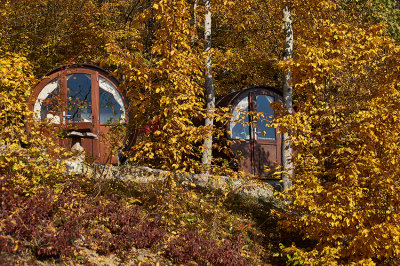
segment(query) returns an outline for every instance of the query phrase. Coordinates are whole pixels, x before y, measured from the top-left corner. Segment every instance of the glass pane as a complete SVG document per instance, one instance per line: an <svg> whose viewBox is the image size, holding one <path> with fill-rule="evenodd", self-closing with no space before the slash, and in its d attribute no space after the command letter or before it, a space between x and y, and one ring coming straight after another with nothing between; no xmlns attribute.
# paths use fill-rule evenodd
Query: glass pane
<svg viewBox="0 0 400 266"><path fill-rule="evenodd" d="M73 74L67 76L67 87L68 109L68 118L72 122L92 122L92 110L91 87L91 76L88 74Z"/></svg>
<svg viewBox="0 0 400 266"><path fill-rule="evenodd" d="M56 124L60 124L61 105L59 95L59 88L58 84L57 79L53 79L42 89L37 98L34 107L35 118L38 120L46 120L50 123Z"/></svg>
<svg viewBox="0 0 400 266"><path fill-rule="evenodd" d="M275 140L276 138L276 129L271 126L270 127L270 122L274 116L274 111L270 108L270 104L274 101L274 97L265 95L257 95L256 97L257 113L262 113L262 114L257 120L257 137L258 139L262 139Z"/></svg>
<svg viewBox="0 0 400 266"><path fill-rule="evenodd" d="M250 139L250 131L248 111L249 110L248 97L245 97L236 105L233 111L233 117L231 118L230 129L231 134L231 138L236 139L246 139L246 140Z"/></svg>
<svg viewBox="0 0 400 266"><path fill-rule="evenodd" d="M99 79L99 89L100 111L100 122L101 124L118 122L119 121L123 122L125 119L125 111L124 104L122 98L114 86L108 81L105 78L101 77Z"/></svg>

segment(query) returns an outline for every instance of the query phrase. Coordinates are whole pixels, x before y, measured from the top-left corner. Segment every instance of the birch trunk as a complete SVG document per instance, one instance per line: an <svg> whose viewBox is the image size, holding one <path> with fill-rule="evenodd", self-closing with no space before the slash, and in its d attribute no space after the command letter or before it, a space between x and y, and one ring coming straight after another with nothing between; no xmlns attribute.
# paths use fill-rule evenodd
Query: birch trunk
<svg viewBox="0 0 400 266"><path fill-rule="evenodd" d="M205 51L207 55L205 63L205 77L206 99L207 117L205 121L205 126L210 128L209 134L205 137L203 146L204 148L202 160L202 163L206 172L208 172L211 164L212 154L212 145L213 141L212 134L213 120L215 104L215 94L213 82L212 69L212 62L210 50L211 50L211 11L210 0L204 0L205 8L205 22L204 29L205 47Z"/></svg>
<svg viewBox="0 0 400 266"><path fill-rule="evenodd" d="M283 189L286 190L292 185L291 178L293 174L292 149L289 142L289 138L288 134L284 134L283 138L282 147L282 164L284 172L283 177ZM293 52L293 31L291 14L290 9L287 5L283 9L283 15L285 38L285 47L283 60L287 60L292 58ZM284 75L283 80L283 95L285 107L289 113L292 113L292 106L293 96L292 98L291 72L287 71Z"/></svg>
<svg viewBox="0 0 400 266"><path fill-rule="evenodd" d="M195 39L197 34L197 10L198 0L195 0L193 8L193 20L194 18L193 24L194 32L192 36L192 45L194 48L195 43Z"/></svg>

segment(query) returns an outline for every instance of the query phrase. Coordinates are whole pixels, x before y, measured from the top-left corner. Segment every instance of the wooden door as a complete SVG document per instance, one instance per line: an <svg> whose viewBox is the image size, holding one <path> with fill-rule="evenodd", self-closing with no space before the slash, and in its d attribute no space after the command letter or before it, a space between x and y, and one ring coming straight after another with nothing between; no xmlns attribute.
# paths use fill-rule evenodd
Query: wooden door
<svg viewBox="0 0 400 266"><path fill-rule="evenodd" d="M243 171L249 173L253 173L252 145L251 132L251 128L249 116L249 93L245 93L235 100L233 105L232 116L231 121L229 125L230 139L235 142L231 145L232 150L235 154L235 158L239 159L239 163L238 168Z"/></svg>
<svg viewBox="0 0 400 266"><path fill-rule="evenodd" d="M37 121L45 121L54 128L58 128L57 131L62 132L63 138L60 139L60 144L69 150L77 141L84 148L86 156L90 161L104 163L118 163L118 157L115 148L116 142L109 143L110 137L114 133L111 129L126 122L126 118L125 111L126 101L118 90L116 81L115 83L103 73L90 68L72 68L58 71L50 75L44 79L35 87L30 100L30 108L33 111ZM119 141L125 136L115 136Z"/></svg>
<svg viewBox="0 0 400 266"><path fill-rule="evenodd" d="M125 106L126 105L120 92L118 91L116 86L105 77L99 76L98 88L99 116L99 127L100 149L100 162L104 164L108 163L117 164L118 162L118 153L123 143L122 143L126 133L121 125L125 124L127 119L126 115Z"/></svg>
<svg viewBox="0 0 400 266"><path fill-rule="evenodd" d="M99 134L99 127L98 88L98 73L94 71L86 69L68 69L63 72L61 85L61 91L64 98L63 111L63 124L65 128L65 133L64 146L69 150L77 141L84 148L85 154L89 159L91 161L99 161L100 157Z"/></svg>
<svg viewBox="0 0 400 266"><path fill-rule="evenodd" d="M252 141L253 163L253 173L256 175L271 177L272 172L277 166L281 164L281 136L277 129L271 126L270 121L274 116L274 112L270 106L272 102L279 100L280 96L272 92L265 90L258 90L252 92L250 96L252 110L258 114L253 117L251 126L252 132L251 137Z"/></svg>

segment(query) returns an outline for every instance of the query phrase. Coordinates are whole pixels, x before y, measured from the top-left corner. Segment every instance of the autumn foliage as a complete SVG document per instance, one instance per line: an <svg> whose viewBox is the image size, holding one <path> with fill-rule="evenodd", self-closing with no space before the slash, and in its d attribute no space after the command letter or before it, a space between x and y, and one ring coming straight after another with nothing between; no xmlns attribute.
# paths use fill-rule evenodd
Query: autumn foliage
<svg viewBox="0 0 400 266"><path fill-rule="evenodd" d="M294 259L307 264L390 263L397 264L400 252L399 231L399 169L398 162L400 157L399 142L399 68L398 63L399 49L394 40L387 35L384 25L361 22L332 1L321 1L318 7L318 12L304 10L300 4L295 10L295 14L306 16L313 15L312 20L303 20L310 25L301 29L297 38L297 51L293 59L282 67L291 69L297 98L295 115L284 115L279 121L281 128L291 134L291 143L295 151L294 159L295 169L294 186L281 197L288 201L287 212L282 217L281 225L285 228L301 231L305 238L314 240L317 244L311 251L289 246L286 251L294 254ZM336 14L326 19L326 13Z"/></svg>
<svg viewBox="0 0 400 266"><path fill-rule="evenodd" d="M137 57L132 57L132 49L126 49L117 42L110 43L107 48L111 53L110 62L118 66L117 74L126 77L125 85L130 103L131 124L130 129L136 144L127 152L132 162L151 165L158 168L177 170L195 171L197 163L195 159L201 154L198 143L202 140L205 131L193 122L201 120L204 102L202 99L204 94L200 85L202 78L202 56L197 47L192 47L191 42L194 29L191 23L191 7L186 1L156 1L149 9L142 13L132 22L138 25L149 24L145 27L151 27L152 36L143 36L137 35L135 39ZM140 129L151 127L152 131L144 132ZM131 30L137 32L137 27ZM151 38L149 45L147 38ZM143 55L147 51L148 55Z"/></svg>
<svg viewBox="0 0 400 266"><path fill-rule="evenodd" d="M211 1L213 20L213 70L217 96L254 85L282 86L282 74L291 71L294 94L294 113L289 113L278 103L274 104L277 117L273 122L283 133L288 133L293 151L294 174L292 187L278 196L276 215L280 223L271 223L268 206L252 202L260 209L253 211L241 197L238 204L229 187L219 191L200 190L193 183L179 184L176 172L201 172L202 141L210 130L218 137L226 133L201 125L206 116L204 93L204 6L202 1L176 0L99 1L71 0L0 1L0 219L0 255L19 255L28 250L37 259L58 258L79 261L83 250L88 248L102 254L116 253L122 258L128 257L133 247L152 249L174 263L227 264L263 264L273 262L272 255L285 258L288 263L319 264L400 264L400 166L400 95L399 91L400 55L397 1L382 0L366 1L306 1L302 0L286 1L259 0L239 1ZM172 171L165 180L149 185L94 179L90 176L67 175L63 160L72 155L60 148L56 130L48 125L33 123L27 108L27 99L37 78L56 66L81 62L94 63L108 69L119 79L129 101L129 148L124 151L130 165L144 165ZM282 28L282 8L289 7L293 21L294 51L292 59L283 61L284 39ZM211 172L240 176L227 169L228 163L215 157ZM296 232L283 240L282 250L278 250L276 231ZM214 119L223 124L230 120L225 110L216 110ZM297 241L297 233L306 241Z"/></svg>

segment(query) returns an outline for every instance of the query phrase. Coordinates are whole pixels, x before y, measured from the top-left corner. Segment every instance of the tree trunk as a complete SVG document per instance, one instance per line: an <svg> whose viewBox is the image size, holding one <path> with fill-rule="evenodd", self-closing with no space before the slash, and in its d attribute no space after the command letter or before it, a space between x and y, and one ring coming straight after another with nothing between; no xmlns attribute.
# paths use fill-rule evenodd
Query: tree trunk
<svg viewBox="0 0 400 266"><path fill-rule="evenodd" d="M205 47L205 51L207 54L205 64L205 80L206 96L206 100L207 116L205 122L205 126L210 128L209 134L205 138L203 147L204 147L202 162L204 168L207 173L211 164L212 154L212 145L213 141L212 134L213 120L215 104L215 94L213 82L212 69L212 62L210 50L211 50L211 13L210 0L204 0L205 8L205 22L204 29Z"/></svg>
<svg viewBox="0 0 400 266"><path fill-rule="evenodd" d="M283 189L286 190L292 185L291 178L293 174L292 149L289 142L289 137L286 132L283 137L282 148L282 164L284 172L283 177ZM288 60L292 58L293 52L293 31L291 14L290 9L287 5L283 9L284 30L285 34L285 47L283 60ZM293 99L292 97L291 72L287 70L283 77L283 95L285 107L291 115L292 112L292 103Z"/></svg>
<svg viewBox="0 0 400 266"><path fill-rule="evenodd" d="M193 20L194 18L193 24L194 28L194 32L192 36L192 46L193 48L195 44L195 40L197 33L197 10L198 0L195 0L193 8Z"/></svg>

